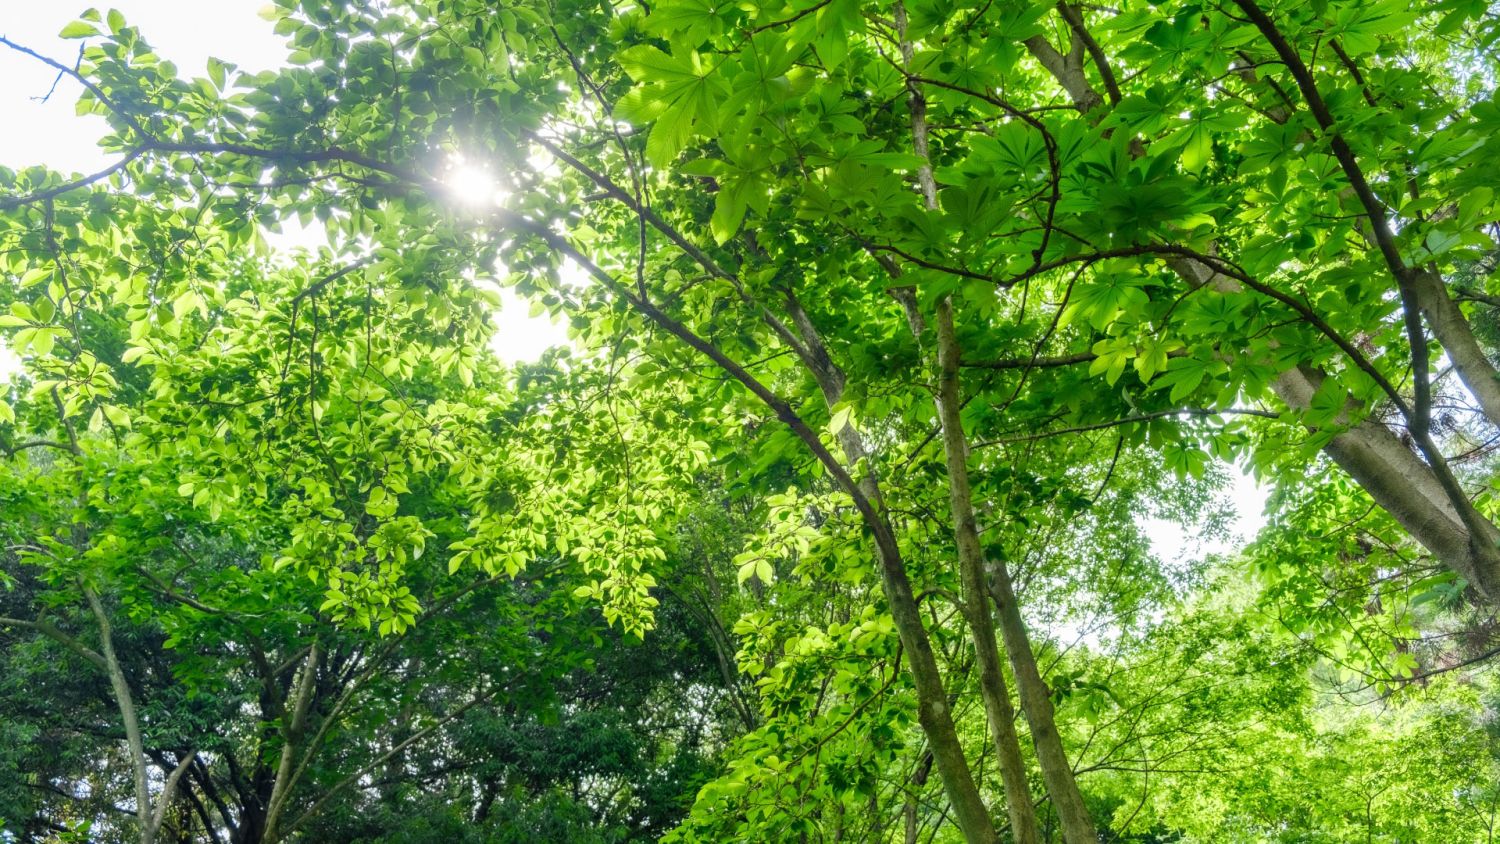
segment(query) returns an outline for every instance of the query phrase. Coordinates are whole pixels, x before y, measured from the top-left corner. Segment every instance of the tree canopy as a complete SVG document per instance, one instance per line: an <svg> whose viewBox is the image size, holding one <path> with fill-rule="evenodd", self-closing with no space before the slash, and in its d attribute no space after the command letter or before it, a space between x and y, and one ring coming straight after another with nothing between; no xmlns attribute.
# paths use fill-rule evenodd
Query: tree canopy
<svg viewBox="0 0 1500 844"><path fill-rule="evenodd" d="M1500 804L1500 527L1500 324L1499 8L1484 0L1081 4L1010 0L535 1L277 0L263 14L288 46L286 68L252 75L223 62L178 69L117 11L86 11L62 33L81 44L76 63L0 37L0 45L83 85L78 111L104 117L112 166L88 175L0 165L0 333L24 365L0 399L0 841L1198 842L1491 841ZM491 350L492 316L505 290L568 326L569 343L530 363L504 365ZM1271 493L1265 529L1230 538L1227 477L1243 468ZM1146 520L1236 542L1224 553L1163 558ZM266 233L294 221L321 234L317 249L272 250Z"/></svg>

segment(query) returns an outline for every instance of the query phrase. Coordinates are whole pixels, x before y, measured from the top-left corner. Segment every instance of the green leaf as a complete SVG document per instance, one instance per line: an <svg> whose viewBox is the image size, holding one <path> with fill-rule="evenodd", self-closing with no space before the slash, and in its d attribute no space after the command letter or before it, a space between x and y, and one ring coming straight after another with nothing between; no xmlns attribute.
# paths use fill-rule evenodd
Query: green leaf
<svg viewBox="0 0 1500 844"><path fill-rule="evenodd" d="M37 356L44 357L49 355L52 351L54 347L55 338L53 329L38 329L33 336L31 342L31 349Z"/></svg>
<svg viewBox="0 0 1500 844"><path fill-rule="evenodd" d="M633 80L640 82L655 82L659 81L676 82L698 81L699 77L690 60L686 61L672 56L653 46L639 45L622 51L614 58Z"/></svg>
<svg viewBox="0 0 1500 844"><path fill-rule="evenodd" d="M738 231L747 211L749 192L755 188L749 178L725 179L715 197L715 209L710 221L710 228L716 242L721 245L731 240Z"/></svg>
<svg viewBox="0 0 1500 844"><path fill-rule="evenodd" d="M100 34L97 28L92 24L82 21L73 21L66 25L59 33L59 37L65 39L77 39L95 36Z"/></svg>
<svg viewBox="0 0 1500 844"><path fill-rule="evenodd" d="M1090 363L1089 372L1091 376L1104 375L1107 383L1113 386L1123 373L1127 363L1136 355L1135 346L1128 340L1121 338L1112 338L1096 342L1091 350L1097 357Z"/></svg>
<svg viewBox="0 0 1500 844"><path fill-rule="evenodd" d="M119 428L127 429L131 428L131 420L130 416L126 410L119 406L111 404L107 404L102 406L103 413L107 420Z"/></svg>
<svg viewBox="0 0 1500 844"><path fill-rule="evenodd" d="M832 414L827 427L828 432L836 436L851 424L852 406L845 405L836 409Z"/></svg>

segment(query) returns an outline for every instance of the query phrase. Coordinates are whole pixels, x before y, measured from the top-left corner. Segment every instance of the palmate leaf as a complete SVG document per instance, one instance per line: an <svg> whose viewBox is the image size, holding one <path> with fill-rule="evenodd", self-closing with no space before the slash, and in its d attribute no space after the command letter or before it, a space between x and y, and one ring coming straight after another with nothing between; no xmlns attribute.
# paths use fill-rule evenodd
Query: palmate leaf
<svg viewBox="0 0 1500 844"><path fill-rule="evenodd" d="M1163 148L1181 147L1180 160L1183 169L1191 173L1200 173L1212 158L1214 138L1219 134L1232 131L1238 127L1233 119L1220 114L1209 112L1195 114L1180 128L1168 136Z"/></svg>
<svg viewBox="0 0 1500 844"><path fill-rule="evenodd" d="M1150 391L1169 389L1168 399L1174 404L1180 403L1198 390L1209 379L1222 374L1228 369L1227 365L1215 358L1205 359L1193 356L1173 358L1148 387Z"/></svg>
<svg viewBox="0 0 1500 844"><path fill-rule="evenodd" d="M647 29L652 33L671 39L680 39L685 43L697 43L723 32L725 24L724 11L734 9L733 5L717 3L712 0L673 0L669 2L656 4L646 22Z"/></svg>
<svg viewBox="0 0 1500 844"><path fill-rule="evenodd" d="M1096 342L1091 350L1096 356L1089 366L1089 374L1093 376L1103 375L1107 383L1112 386L1118 381L1136 351L1133 343L1124 338L1112 338Z"/></svg>
<svg viewBox="0 0 1500 844"><path fill-rule="evenodd" d="M666 168L694 136L700 132L711 133L718 128L720 110L728 91L723 79L701 65L698 54L688 52L683 56L670 55L652 46L641 45L622 52L617 59L627 72L639 84L617 103L615 111L618 116L638 125L652 124L648 137L646 151L648 160L655 166Z"/></svg>
<svg viewBox="0 0 1500 844"><path fill-rule="evenodd" d="M1150 302L1149 297L1142 288L1145 279L1121 273L1111 273L1096 277L1087 284L1082 284L1074 291L1071 303L1059 321L1065 325L1080 317L1097 330L1102 330L1124 314L1143 308Z"/></svg>
<svg viewBox="0 0 1500 844"><path fill-rule="evenodd" d="M702 90L704 86L700 83L689 83L689 90L664 110L651 128L646 145L646 158L652 165L665 168L673 161L693 136L698 110L702 104Z"/></svg>
<svg viewBox="0 0 1500 844"><path fill-rule="evenodd" d="M639 45L617 53L615 59L633 80L639 83L675 82L701 79L691 57L684 59L672 56L656 47L648 45Z"/></svg>
<svg viewBox="0 0 1500 844"><path fill-rule="evenodd" d="M1156 337L1148 337L1138 344L1133 364L1143 383L1150 382L1153 377L1167 367L1169 354L1182 347L1181 342L1171 339L1160 339Z"/></svg>

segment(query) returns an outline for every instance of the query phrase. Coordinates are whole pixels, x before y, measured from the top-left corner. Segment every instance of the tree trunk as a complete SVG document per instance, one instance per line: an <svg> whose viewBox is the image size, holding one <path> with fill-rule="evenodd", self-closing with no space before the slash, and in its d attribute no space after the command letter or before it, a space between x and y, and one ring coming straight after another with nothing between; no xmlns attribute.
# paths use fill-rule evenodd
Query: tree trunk
<svg viewBox="0 0 1500 844"><path fill-rule="evenodd" d="M913 678L918 700L918 720L929 743L957 822L967 842L999 843L999 838L976 784L956 732L942 677L893 533L888 523L883 518L870 526L875 537L883 587ZM856 465L863 456L862 446L858 456L849 455L849 463ZM869 488L876 486L870 477Z"/></svg>
<svg viewBox="0 0 1500 844"><path fill-rule="evenodd" d="M1425 270L1412 272L1413 286L1421 309L1433 333L1447 354L1461 380L1478 402L1483 413L1492 425L1500 426L1500 374L1479 345L1468 320L1450 294L1443 280L1437 273Z"/></svg>
<svg viewBox="0 0 1500 844"><path fill-rule="evenodd" d="M280 820L290 796L295 759L304 733L316 683L320 653L316 640L310 648L293 685L289 707L283 711L283 744L266 815L263 840L273 844L281 837Z"/></svg>
<svg viewBox="0 0 1500 844"><path fill-rule="evenodd" d="M1431 468L1379 423L1366 421L1336 436L1324 450L1420 543L1442 563L1467 580L1491 605L1500 603L1500 531L1477 513L1465 514L1478 531L1465 524ZM1463 379L1491 422L1500 425L1500 386L1494 369L1476 343L1466 320L1440 280L1428 272L1411 273L1420 308ZM1084 112L1103 101L1084 76L1081 54L1060 55L1047 41L1034 37L1026 46ZM1311 394L1303 389L1308 373L1289 369L1272 384L1277 395L1291 407L1304 409ZM1176 260L1168 262L1188 283L1220 286L1228 281L1197 260ZM1429 493L1436 490L1447 502L1440 502ZM1283 122L1288 114L1280 113L1272 117Z"/></svg>
<svg viewBox="0 0 1500 844"><path fill-rule="evenodd" d="M972 775L956 731L940 671L892 528L882 512L866 522L875 539L883 587L913 678L918 700L918 719L928 742L958 824L968 842L999 842L998 835ZM810 319L795 298L788 296L788 308L803 342L808 364L830 408L842 399L845 377L833 362ZM858 467L867 455L863 442L854 425L846 425L837 435L848 465ZM882 500L876 478L867 471L858 479L859 492L875 507Z"/></svg>
<svg viewBox="0 0 1500 844"><path fill-rule="evenodd" d="M1002 633L1016 679L1021 703L1029 725L1044 781L1059 818L1064 840L1069 844L1096 844L1098 837L1061 742L1049 689L1042 677L1031 648L1025 624L1021 615L1008 568L1004 560L994 560L991 567L991 589L999 613Z"/></svg>
<svg viewBox="0 0 1500 844"><path fill-rule="evenodd" d="M936 320L940 382L937 403L949 481L949 495L963 590L963 610L975 648L981 695L1004 787L1008 815L1016 844L1035 844L1040 840L1015 725L1015 714L1004 677L985 581L983 553L978 534L967 464L968 446L962 426L959 376L960 350L955 335L951 299L945 298L938 303Z"/></svg>
<svg viewBox="0 0 1500 844"><path fill-rule="evenodd" d="M101 649L105 667L123 724L131 763L141 844L154 844L155 828L147 779L148 769L143 739L130 688L114 649L111 624L101 601L93 589L85 586L82 591L95 617L99 630Z"/></svg>
<svg viewBox="0 0 1500 844"><path fill-rule="evenodd" d="M1482 536L1476 536L1464 524L1427 463L1405 445L1384 424L1366 419L1339 433L1324 448L1325 452L1415 539L1445 565L1464 578L1492 604L1500 599L1500 535L1489 521L1481 521ZM1318 372L1296 369L1281 373L1272 388L1287 405L1298 410L1307 408L1322 379Z"/></svg>
<svg viewBox="0 0 1500 844"><path fill-rule="evenodd" d="M1364 419L1350 427L1349 416L1360 408L1352 406L1336 423L1347 428L1336 434L1322 450L1355 481L1420 544L1449 569L1463 577L1490 604L1500 603L1500 534L1492 523L1475 513L1469 514L1480 530L1474 532L1465 523L1432 468L1380 421ZM1289 408L1307 410L1324 377L1319 371L1298 367L1281 372L1270 388ZM1192 258L1170 261L1168 266L1192 285L1207 285L1220 292L1238 292L1240 284ZM1446 299L1446 289L1438 292Z"/></svg>
<svg viewBox="0 0 1500 844"><path fill-rule="evenodd" d="M644 294L624 285L557 233L503 210L497 213L503 225L534 236L577 263L591 276L645 317L711 361L748 390L792 430L851 499L874 539L883 586L918 696L918 721L931 745L940 775L966 841L987 843L1000 841L970 771L947 704L942 677L918 608L895 535L884 512L877 481L861 464L866 452L854 426L845 426L838 436L846 461L837 460L794 408L714 344L656 306ZM812 349L815 331L801 343L762 308L762 314L815 376L828 404L837 404L845 381L820 342ZM850 465L863 473L857 481L849 472ZM794 298L789 295L787 303L800 313Z"/></svg>
<svg viewBox="0 0 1500 844"><path fill-rule="evenodd" d="M1001 666L993 624L987 605L982 555L974 516L967 469L968 450L960 419L959 376L960 356L954 332L951 299L946 296L938 306L939 360L941 387L937 402L949 477L949 490L963 591L961 608L969 628L979 670L979 686L1001 777L1013 835L1018 844L1037 843L1035 818L1015 724L1015 716ZM922 160L917 173L920 190L929 213L938 210L937 188L930 159L926 97L919 83L907 80L909 117L915 154ZM907 35L907 13L901 0L894 4L894 17L904 68L912 68L916 49ZM923 319L909 286L895 294L906 311L909 327L919 344L924 330Z"/></svg>
<svg viewBox="0 0 1500 844"><path fill-rule="evenodd" d="M906 800L903 811L904 819L904 844L917 844L918 827L917 814L917 796L927 780L934 759L929 751L924 753L911 778L912 788Z"/></svg>

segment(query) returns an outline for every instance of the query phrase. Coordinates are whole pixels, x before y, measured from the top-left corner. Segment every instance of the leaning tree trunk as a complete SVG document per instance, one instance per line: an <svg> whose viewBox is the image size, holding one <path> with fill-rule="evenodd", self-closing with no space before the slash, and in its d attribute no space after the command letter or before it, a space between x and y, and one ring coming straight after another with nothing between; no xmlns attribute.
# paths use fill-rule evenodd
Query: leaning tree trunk
<svg viewBox="0 0 1500 844"><path fill-rule="evenodd" d="M955 526L966 605L970 594L974 595L977 612L966 612L979 654L981 689L993 732L999 719L1013 717L995 643L995 632L985 597L990 591L984 583L984 557L979 541L967 468L968 446L960 415L959 369L962 357L954 326L951 300L945 299L938 304L937 327L941 379L938 400L949 479L950 503ZM994 567L995 599L999 607L1003 637L1020 693L1021 703L1031 732L1047 792L1058 813L1067 844L1093 844L1098 838L1060 739L1050 695L1035 660L1008 573L1002 561ZM1009 805L1014 804L1011 766L1020 760L1013 727L995 736ZM1024 840L1017 814L1024 816L1026 835L1033 841L1037 830L1030 804L1022 813L1011 810L1018 840ZM1002 749L1007 740L1015 749L1016 760L1007 759L1009 747ZM1024 769L1017 787L1025 795ZM986 665L986 655L994 657L992 665ZM996 697L1004 694L1003 706Z"/></svg>
<svg viewBox="0 0 1500 844"><path fill-rule="evenodd" d="M914 681L918 697L918 719L927 739L957 821L968 842L999 841L957 735L941 674L891 527L882 514L876 519L865 518L874 536L883 585ZM794 297L788 295L788 307L802 341L799 347L830 408L842 399L845 383L843 373L831 359L816 328ZM839 431L838 439L848 465L860 466L868 454L858 431L850 424ZM859 492L871 505L880 501L880 489L874 476L867 471L858 479Z"/></svg>
<svg viewBox="0 0 1500 844"><path fill-rule="evenodd" d="M1500 603L1500 531L1460 496L1438 474L1447 470L1441 459L1424 461L1379 422L1364 420L1334 436L1324 450L1328 456L1366 490L1373 500L1448 568L1463 577L1492 605ZM1491 423L1500 425L1500 383L1496 370L1479 347L1468 324L1440 278L1433 273L1403 266L1393 251L1383 250L1403 290L1403 307L1418 307ZM1082 50L1061 54L1039 35L1025 41L1029 51L1063 88L1080 111L1088 112L1105 102L1086 77ZM1336 131L1302 62L1277 33L1273 24L1252 2L1236 0L1277 49L1284 65L1293 68L1310 107L1317 99L1324 131ZM1282 372L1272 385L1273 392L1293 409L1305 409L1312 392L1306 389L1309 373L1296 368ZM1220 288L1231 281L1200 261L1187 259L1168 262L1191 286L1207 284ZM1361 197L1374 227L1384 224L1383 212ZM1339 160L1353 182L1364 181L1353 161ZM1290 106L1276 107L1267 115L1281 123L1290 117ZM1096 56L1102 73L1108 64ZM1068 22L1076 33L1082 22Z"/></svg>
<svg viewBox="0 0 1500 844"><path fill-rule="evenodd" d="M949 497L963 590L962 606L975 649L981 695L1001 775L1013 837L1018 844L1039 842L1038 829L1014 721L1015 715L1004 676L985 582L983 553L979 538L967 465L968 449L962 426L959 375L960 352L955 335L951 301L946 298L938 303L936 323L940 377L937 401L948 477Z"/></svg>

